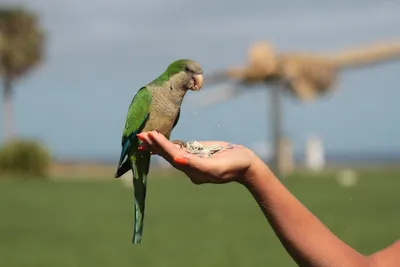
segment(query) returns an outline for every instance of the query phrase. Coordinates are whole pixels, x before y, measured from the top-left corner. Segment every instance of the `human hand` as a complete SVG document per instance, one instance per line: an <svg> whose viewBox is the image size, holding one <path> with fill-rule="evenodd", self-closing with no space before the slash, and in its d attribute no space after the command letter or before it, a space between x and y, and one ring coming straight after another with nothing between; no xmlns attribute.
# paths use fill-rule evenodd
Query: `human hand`
<svg viewBox="0 0 400 267"><path fill-rule="evenodd" d="M137 135L139 139L143 141L139 149L142 150L150 150L154 154L158 154L168 161L172 166L184 172L191 180L194 184L213 183L225 183L233 181L242 182L246 179L246 175L257 157L251 150L243 146L233 144L233 148L221 151L216 153L211 157L207 158L203 158L190 154L184 149L174 144L156 131L142 133ZM207 146L214 144L225 146L229 143L221 141L205 141L200 143Z"/></svg>

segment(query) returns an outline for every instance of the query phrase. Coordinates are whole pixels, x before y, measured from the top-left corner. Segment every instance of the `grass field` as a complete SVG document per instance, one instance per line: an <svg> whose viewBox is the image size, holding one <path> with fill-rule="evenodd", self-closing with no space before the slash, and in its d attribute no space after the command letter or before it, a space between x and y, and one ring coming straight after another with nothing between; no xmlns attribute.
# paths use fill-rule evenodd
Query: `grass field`
<svg viewBox="0 0 400 267"><path fill-rule="evenodd" d="M283 249L258 207L247 191L237 184L194 186L179 173L172 173L175 177L166 180L150 177L143 243L139 246L131 245L132 219L132 189L124 187L119 181L111 178L107 181L76 181L70 182L38 181L0 181L0 266L11 267L80 267L143 266L147 267L212 266L296 266ZM320 176L295 175L284 181L285 185L305 204L337 235L363 253L370 253L388 245L400 237L400 171L377 171L359 174L361 178L356 186L348 188L339 187L332 173Z"/></svg>

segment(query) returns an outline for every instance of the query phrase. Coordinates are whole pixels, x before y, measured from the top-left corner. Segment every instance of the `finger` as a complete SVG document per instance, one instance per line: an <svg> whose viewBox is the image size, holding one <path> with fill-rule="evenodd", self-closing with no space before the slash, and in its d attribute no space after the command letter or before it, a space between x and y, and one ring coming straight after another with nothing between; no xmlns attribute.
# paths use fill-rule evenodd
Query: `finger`
<svg viewBox="0 0 400 267"><path fill-rule="evenodd" d="M177 145L173 143L169 140L163 135L155 131L152 131L148 133L151 140L153 143L154 147L156 147L159 152L159 154L163 153L166 157L168 155L171 159L177 156L182 154L183 150Z"/></svg>
<svg viewBox="0 0 400 267"><path fill-rule="evenodd" d="M142 132L138 134L137 135L138 139L145 143L146 145L151 146L153 145L153 143L151 139L149 138L148 133L149 132Z"/></svg>
<svg viewBox="0 0 400 267"><path fill-rule="evenodd" d="M138 150L145 151L149 150L151 149L147 142L143 141L138 147Z"/></svg>
<svg viewBox="0 0 400 267"><path fill-rule="evenodd" d="M148 134L148 132L142 132L138 134L137 133L137 137L142 141L139 146L147 149L148 150L153 148L154 144L154 143L150 138Z"/></svg>
<svg viewBox="0 0 400 267"><path fill-rule="evenodd" d="M150 132L149 133L149 134L154 142L156 143L167 153L172 156L174 156L174 152L180 154L182 149L180 146L173 143L169 140L163 135L158 132L154 131ZM224 147L226 147L231 144L230 143L223 141L196 141L206 146L213 145L220 145ZM170 144L172 144L179 148L179 150L174 149L172 145Z"/></svg>
<svg viewBox="0 0 400 267"><path fill-rule="evenodd" d="M155 146L154 148L154 143L149 137L147 132L143 132L137 135L140 140L142 141L139 146L138 149L138 150L143 151L149 151L150 149L151 155L158 155L158 151L157 153Z"/></svg>
<svg viewBox="0 0 400 267"><path fill-rule="evenodd" d="M184 168L188 171L193 170L198 172L209 173L214 171L220 169L221 166L220 161L218 158L202 158L195 155L189 154L182 154L184 155L179 155L173 158L173 162L177 165L181 167L186 167Z"/></svg>
<svg viewBox="0 0 400 267"><path fill-rule="evenodd" d="M207 180L206 180L202 178L190 176L188 176L192 183L198 185L204 184L207 183Z"/></svg>

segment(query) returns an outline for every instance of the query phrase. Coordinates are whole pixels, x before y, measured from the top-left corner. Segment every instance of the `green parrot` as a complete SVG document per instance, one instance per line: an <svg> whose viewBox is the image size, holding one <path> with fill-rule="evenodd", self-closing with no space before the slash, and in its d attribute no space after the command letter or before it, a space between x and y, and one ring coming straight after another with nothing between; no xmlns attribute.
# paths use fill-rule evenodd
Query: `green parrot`
<svg viewBox="0 0 400 267"><path fill-rule="evenodd" d="M133 244L140 244L142 237L145 205L147 178L149 171L150 159L151 155L149 151L141 151L137 149L141 142L136 135L142 132L151 131L155 130L162 134L169 139L173 128L177 125L180 115L181 105L187 90L198 91L203 87L203 69L197 62L187 59L180 59L170 64L166 70L157 78L145 86L140 88L132 100L128 110L125 126L122 137L122 149L115 177L118 178L127 172L132 169L133 175L134 197L134 218L135 216L133 239ZM182 145L183 141L175 140L174 143Z"/></svg>

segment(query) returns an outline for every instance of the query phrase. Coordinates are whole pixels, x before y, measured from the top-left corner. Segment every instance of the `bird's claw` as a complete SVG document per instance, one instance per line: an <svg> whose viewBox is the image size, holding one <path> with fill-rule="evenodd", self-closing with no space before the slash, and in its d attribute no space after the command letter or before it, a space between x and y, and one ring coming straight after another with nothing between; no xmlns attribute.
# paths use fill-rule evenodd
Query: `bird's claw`
<svg viewBox="0 0 400 267"><path fill-rule="evenodd" d="M187 146L187 142L185 142L181 140L174 140L171 142L177 145L181 147L179 148L186 148Z"/></svg>

